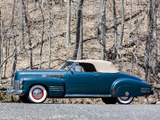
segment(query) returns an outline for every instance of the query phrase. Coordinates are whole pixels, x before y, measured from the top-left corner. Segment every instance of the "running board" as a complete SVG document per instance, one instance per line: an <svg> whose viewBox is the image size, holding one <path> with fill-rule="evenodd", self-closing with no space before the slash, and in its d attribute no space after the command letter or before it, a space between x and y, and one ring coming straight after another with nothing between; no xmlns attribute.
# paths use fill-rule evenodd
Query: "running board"
<svg viewBox="0 0 160 120"><path fill-rule="evenodd" d="M101 94L66 94L65 97L94 97L98 98L103 97L111 97L111 95Z"/></svg>

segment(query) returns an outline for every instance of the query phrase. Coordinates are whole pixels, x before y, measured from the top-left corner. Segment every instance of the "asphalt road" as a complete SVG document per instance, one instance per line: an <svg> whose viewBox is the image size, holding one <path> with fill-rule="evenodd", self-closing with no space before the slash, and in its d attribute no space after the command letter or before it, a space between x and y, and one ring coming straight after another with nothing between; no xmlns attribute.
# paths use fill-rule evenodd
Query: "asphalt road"
<svg viewBox="0 0 160 120"><path fill-rule="evenodd" d="M101 104L103 105L97 104L98 105L88 104L27 104L19 103L21 104L15 103L0 103L0 120L50 120L54 119L63 120L156 120L160 119L160 105L109 105Z"/></svg>

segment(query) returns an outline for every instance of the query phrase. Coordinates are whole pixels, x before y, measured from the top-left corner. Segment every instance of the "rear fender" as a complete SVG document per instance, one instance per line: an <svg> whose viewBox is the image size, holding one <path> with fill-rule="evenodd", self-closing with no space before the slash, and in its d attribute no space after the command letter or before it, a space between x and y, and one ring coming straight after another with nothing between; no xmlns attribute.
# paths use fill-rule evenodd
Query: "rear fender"
<svg viewBox="0 0 160 120"><path fill-rule="evenodd" d="M128 96L126 97L136 96L140 96L141 94L141 89L139 87L128 85L125 85L118 87L116 93L115 92L114 97L123 97Z"/></svg>
<svg viewBox="0 0 160 120"><path fill-rule="evenodd" d="M141 81L134 79L130 79L124 78L122 79L118 79L112 84L111 89L111 93L112 97L121 97L128 96L126 97L137 96L146 95L150 93L142 93L142 89L145 88L149 89L151 88L149 84L143 81Z"/></svg>

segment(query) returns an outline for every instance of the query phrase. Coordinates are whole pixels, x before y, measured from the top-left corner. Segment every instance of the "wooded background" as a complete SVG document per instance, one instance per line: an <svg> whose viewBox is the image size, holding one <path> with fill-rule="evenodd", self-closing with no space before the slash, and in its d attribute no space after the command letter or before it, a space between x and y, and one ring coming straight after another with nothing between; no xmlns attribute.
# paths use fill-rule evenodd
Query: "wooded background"
<svg viewBox="0 0 160 120"><path fill-rule="evenodd" d="M67 59L101 59L111 61L118 67L120 71L135 75L157 86L160 82L158 74L160 70L159 46L160 32L160 13L159 0L0 0L0 54L0 85L5 87L11 84L14 76L15 71L19 70L19 68L28 69L58 69Z"/></svg>

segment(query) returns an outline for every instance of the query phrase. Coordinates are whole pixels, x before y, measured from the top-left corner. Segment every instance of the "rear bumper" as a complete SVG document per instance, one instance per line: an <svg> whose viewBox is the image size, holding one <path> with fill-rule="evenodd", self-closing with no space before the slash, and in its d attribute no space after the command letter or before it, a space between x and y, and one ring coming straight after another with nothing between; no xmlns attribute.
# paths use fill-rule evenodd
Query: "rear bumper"
<svg viewBox="0 0 160 120"><path fill-rule="evenodd" d="M22 95L23 94L23 90L18 89L20 90L15 90L14 91L13 86L9 86L11 87L7 87L7 95L11 96L11 95L15 94L18 95Z"/></svg>
<svg viewBox="0 0 160 120"><path fill-rule="evenodd" d="M152 88L151 90L151 94L154 94L155 92L155 88Z"/></svg>

